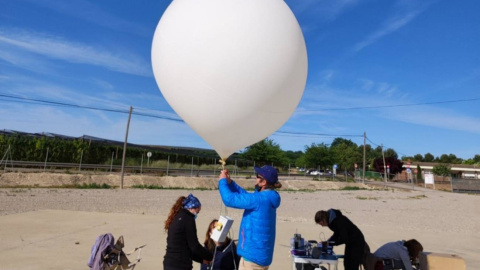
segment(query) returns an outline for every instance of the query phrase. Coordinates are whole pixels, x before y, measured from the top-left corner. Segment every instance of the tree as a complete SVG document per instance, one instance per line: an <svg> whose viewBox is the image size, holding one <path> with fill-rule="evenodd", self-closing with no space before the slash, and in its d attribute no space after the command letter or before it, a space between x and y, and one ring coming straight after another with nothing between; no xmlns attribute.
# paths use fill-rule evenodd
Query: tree
<svg viewBox="0 0 480 270"><path fill-rule="evenodd" d="M284 151L281 150L280 146L270 139L267 138L259 142L246 148L245 152L242 155L243 158L255 161L257 166L261 166L267 164L277 166L288 166L288 159Z"/></svg>
<svg viewBox="0 0 480 270"><path fill-rule="evenodd" d="M330 146L332 148L342 144L346 144L347 146L351 146L355 145L356 148L356 144L354 143L350 140L338 137L339 138L335 138L332 142Z"/></svg>
<svg viewBox="0 0 480 270"><path fill-rule="evenodd" d="M384 154L385 156L398 158L398 153L397 155L396 151L391 148L387 148L389 149L386 149Z"/></svg>
<svg viewBox="0 0 480 270"><path fill-rule="evenodd" d="M305 154L301 151L287 151L285 152L287 159L288 157L289 163L290 164L296 164L296 160ZM302 166L304 166L303 164Z"/></svg>
<svg viewBox="0 0 480 270"><path fill-rule="evenodd" d="M373 164L375 159L383 157L382 156L382 150L380 146L379 146L374 149L369 145L367 143L366 148L366 164L367 168L365 169L369 170L370 168L373 169ZM363 154L363 146L359 146L359 152Z"/></svg>
<svg viewBox="0 0 480 270"><path fill-rule="evenodd" d="M422 171L421 167L419 166L421 165L417 165L417 183L419 182L423 182Z"/></svg>
<svg viewBox="0 0 480 270"><path fill-rule="evenodd" d="M440 165L435 165L432 170L433 174L435 175L442 176L443 180L445 176L449 176L451 173L451 169L448 165L444 164L438 164Z"/></svg>
<svg viewBox="0 0 480 270"><path fill-rule="evenodd" d="M363 159L363 154L357 151L357 145L353 143L354 144L346 143L342 143L330 148L334 158L334 162L339 166L339 170L354 170L354 163L361 163Z"/></svg>
<svg viewBox="0 0 480 270"><path fill-rule="evenodd" d="M422 154L417 154L413 156L413 161L422 162L424 160Z"/></svg>
<svg viewBox="0 0 480 270"><path fill-rule="evenodd" d="M480 165L480 155L475 155L474 158L469 159L465 160L462 161L462 164L472 165L476 164Z"/></svg>
<svg viewBox="0 0 480 270"><path fill-rule="evenodd" d="M424 162L433 162L435 158L431 153L426 153L424 156Z"/></svg>
<svg viewBox="0 0 480 270"><path fill-rule="evenodd" d="M442 154L438 160L441 163L451 163L451 160L449 156L445 154Z"/></svg>
<svg viewBox="0 0 480 270"><path fill-rule="evenodd" d="M390 174L394 175L398 173L401 173L403 169L403 162L397 158L395 157L385 157L385 164L384 166L383 159L384 158L379 158L375 159L373 164L375 171L383 173L385 173L385 168L388 164L390 170Z"/></svg>
<svg viewBox="0 0 480 270"><path fill-rule="evenodd" d="M461 164L463 160L462 158L455 157L457 156L453 154L449 154L450 163L457 164Z"/></svg>
<svg viewBox="0 0 480 270"><path fill-rule="evenodd" d="M303 155L296 159L295 164L295 166L301 168L305 168L306 164L305 158L305 154L303 154Z"/></svg>
<svg viewBox="0 0 480 270"><path fill-rule="evenodd" d="M474 165L475 163L473 159L466 159L468 160L463 160L462 164L469 165Z"/></svg>
<svg viewBox="0 0 480 270"><path fill-rule="evenodd" d="M304 158L305 164L308 168L315 168L318 166L321 168L325 168L333 164L333 160L331 151L330 150L327 146L326 144L322 143L323 144L318 144L312 143L312 145L310 146L306 146L305 150L305 154Z"/></svg>

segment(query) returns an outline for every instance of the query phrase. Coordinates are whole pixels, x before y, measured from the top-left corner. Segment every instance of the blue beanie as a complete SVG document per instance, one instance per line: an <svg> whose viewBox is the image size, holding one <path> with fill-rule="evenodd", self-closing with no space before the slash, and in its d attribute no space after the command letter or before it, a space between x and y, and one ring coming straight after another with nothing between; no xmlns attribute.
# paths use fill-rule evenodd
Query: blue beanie
<svg viewBox="0 0 480 270"><path fill-rule="evenodd" d="M183 204L183 208L187 209L191 209L200 207L201 205L200 201L196 197L191 194L189 194L187 198L183 201L182 206Z"/></svg>

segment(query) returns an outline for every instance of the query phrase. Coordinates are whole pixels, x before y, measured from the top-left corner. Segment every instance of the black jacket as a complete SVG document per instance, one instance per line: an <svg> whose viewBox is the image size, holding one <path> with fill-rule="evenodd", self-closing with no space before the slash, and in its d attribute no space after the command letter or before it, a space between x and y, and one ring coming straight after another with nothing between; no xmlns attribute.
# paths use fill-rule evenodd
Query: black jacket
<svg viewBox="0 0 480 270"><path fill-rule="evenodd" d="M196 226L194 215L186 209L181 209L174 218L168 229L167 244L166 253L164 257L164 268L173 269L192 269L192 260L200 263L204 260L213 260L213 255L198 242Z"/></svg>
<svg viewBox="0 0 480 270"><path fill-rule="evenodd" d="M334 210L336 217L330 223L329 221L328 227L335 233L330 237L329 241L334 241L334 245L338 245L345 244L347 245L352 244L364 244L365 242L364 237L362 233L355 224L354 224L338 210Z"/></svg>
<svg viewBox="0 0 480 270"><path fill-rule="evenodd" d="M334 211L336 217L328 223L328 227L335 233L330 237L329 241L334 241L334 246L338 245L345 244L344 270L348 270L353 269L357 270L362 260L365 247L365 241L364 236L357 226L354 224L338 210L330 209Z"/></svg>

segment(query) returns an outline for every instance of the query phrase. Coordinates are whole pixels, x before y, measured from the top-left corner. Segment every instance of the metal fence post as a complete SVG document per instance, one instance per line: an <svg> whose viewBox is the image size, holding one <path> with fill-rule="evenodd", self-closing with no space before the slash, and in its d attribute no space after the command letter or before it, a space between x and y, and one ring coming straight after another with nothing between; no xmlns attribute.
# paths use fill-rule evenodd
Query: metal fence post
<svg viewBox="0 0 480 270"><path fill-rule="evenodd" d="M192 156L191 171L191 177L193 177L193 171L194 161L194 157Z"/></svg>
<svg viewBox="0 0 480 270"><path fill-rule="evenodd" d="M82 150L81 155L79 166L79 171L81 171L81 167L83 158L83 154L84 150Z"/></svg>
<svg viewBox="0 0 480 270"><path fill-rule="evenodd" d="M48 158L48 155L49 149L47 146L46 158L44 164L44 173L46 170L46 166Z"/></svg>
<svg viewBox="0 0 480 270"><path fill-rule="evenodd" d="M113 165L114 153L116 152L112 152L111 164L110 169L110 173L112 173Z"/></svg>
<svg viewBox="0 0 480 270"><path fill-rule="evenodd" d="M169 173L169 167L170 155L168 155L167 164L167 169L166 174L168 177Z"/></svg>

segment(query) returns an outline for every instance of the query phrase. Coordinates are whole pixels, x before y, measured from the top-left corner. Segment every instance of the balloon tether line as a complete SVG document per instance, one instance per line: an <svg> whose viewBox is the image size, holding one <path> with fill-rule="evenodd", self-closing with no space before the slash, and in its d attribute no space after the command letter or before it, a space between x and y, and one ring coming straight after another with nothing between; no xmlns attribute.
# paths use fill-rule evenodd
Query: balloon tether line
<svg viewBox="0 0 480 270"><path fill-rule="evenodd" d="M222 216L222 210L226 211L225 212L225 216L228 216L228 211L227 207L223 202L223 200L221 200L220 209L220 216ZM226 158L222 158L218 161L222 164L222 170L225 170ZM233 240L234 236L233 233L229 230L228 234Z"/></svg>

